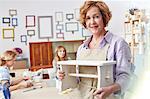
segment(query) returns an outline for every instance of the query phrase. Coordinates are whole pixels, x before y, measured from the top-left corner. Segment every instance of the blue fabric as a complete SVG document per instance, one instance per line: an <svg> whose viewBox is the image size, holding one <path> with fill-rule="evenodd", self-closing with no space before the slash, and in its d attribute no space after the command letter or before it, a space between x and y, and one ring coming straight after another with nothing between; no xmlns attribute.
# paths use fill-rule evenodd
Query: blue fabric
<svg viewBox="0 0 150 99"><path fill-rule="evenodd" d="M8 67L4 66L0 66L0 81L5 80L11 81L10 80L10 76L9 72Z"/></svg>
<svg viewBox="0 0 150 99"><path fill-rule="evenodd" d="M10 80L10 76L9 72L8 67L4 66L1 66L0 69L0 81L9 81L3 84L0 84L0 91L1 89L4 95L5 99L12 99L9 97L11 97L9 88L10 84L9 82Z"/></svg>
<svg viewBox="0 0 150 99"><path fill-rule="evenodd" d="M5 99L11 99L10 90L9 91L9 86L5 83L3 86L3 92Z"/></svg>
<svg viewBox="0 0 150 99"><path fill-rule="evenodd" d="M3 91L4 99L11 99L11 94L9 88L10 84L8 83L4 83L6 84L1 85L3 84L0 84L0 89L2 93Z"/></svg>

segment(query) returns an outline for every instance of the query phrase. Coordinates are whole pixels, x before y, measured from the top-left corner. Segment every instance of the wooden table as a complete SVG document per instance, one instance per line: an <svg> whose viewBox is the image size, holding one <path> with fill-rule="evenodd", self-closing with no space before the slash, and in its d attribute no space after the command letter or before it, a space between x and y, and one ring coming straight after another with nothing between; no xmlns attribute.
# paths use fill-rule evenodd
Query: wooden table
<svg viewBox="0 0 150 99"><path fill-rule="evenodd" d="M11 99L66 99L66 98L59 94L59 93L55 87L50 86L46 85L45 81L43 81L42 84L42 88L39 88L40 85L36 85L30 88L21 89L11 92ZM37 89L34 89L35 88Z"/></svg>
<svg viewBox="0 0 150 99"><path fill-rule="evenodd" d="M49 99L53 97L53 99L55 98L56 99L66 99L64 98L60 95L58 93L56 89L57 88L51 87L46 87L48 88L44 87L46 88L41 88L29 91L24 92L24 90L19 90L12 92L11 96L12 94L11 98L12 97L11 99Z"/></svg>

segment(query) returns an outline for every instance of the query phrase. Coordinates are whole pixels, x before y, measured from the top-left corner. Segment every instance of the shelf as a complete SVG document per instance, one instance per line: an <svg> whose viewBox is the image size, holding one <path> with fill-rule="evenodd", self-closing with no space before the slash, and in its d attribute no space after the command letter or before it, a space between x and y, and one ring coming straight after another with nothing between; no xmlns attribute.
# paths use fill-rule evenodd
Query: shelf
<svg viewBox="0 0 150 99"><path fill-rule="evenodd" d="M68 61L58 61L58 64L65 65L78 65L83 66L81 65L86 66L84 65L89 66L102 66L113 65L117 63L114 61L91 61L87 60L89 61L83 60L70 60Z"/></svg>
<svg viewBox="0 0 150 99"><path fill-rule="evenodd" d="M98 75L90 74L82 74L70 73L69 76L81 77L90 78L98 78Z"/></svg>
<svg viewBox="0 0 150 99"><path fill-rule="evenodd" d="M82 80L90 79L88 80L92 79L91 80L94 78L97 82L96 88L97 86L97 88L101 88L102 86L106 86L110 85L114 83L113 76L113 65L116 64L116 61L98 61L90 60L92 61L88 60L69 60L67 61L59 61L58 60L57 65L60 66L60 69L65 72L65 76L66 75L62 81L61 80L61 85L59 87L59 91L62 91L67 89L68 88L76 88L78 85L77 81L77 77L82 78L80 79L85 78Z"/></svg>
<svg viewBox="0 0 150 99"><path fill-rule="evenodd" d="M66 52L69 54L76 54L76 52Z"/></svg>
<svg viewBox="0 0 150 99"><path fill-rule="evenodd" d="M139 21L139 19L135 19L130 21L126 21L123 23L131 23L132 22L133 23L137 21L138 23Z"/></svg>

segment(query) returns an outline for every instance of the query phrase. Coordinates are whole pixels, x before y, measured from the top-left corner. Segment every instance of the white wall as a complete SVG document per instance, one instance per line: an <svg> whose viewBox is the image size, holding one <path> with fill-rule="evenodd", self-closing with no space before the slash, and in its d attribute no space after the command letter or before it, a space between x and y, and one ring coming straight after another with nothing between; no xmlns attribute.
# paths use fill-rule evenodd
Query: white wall
<svg viewBox="0 0 150 99"><path fill-rule="evenodd" d="M10 49L14 47L21 47L23 50L25 58L29 56L29 47L28 49L29 44L28 44L29 42L48 41L47 39L39 39L38 36L38 21L37 16L53 16L53 26L54 32L55 34L56 32L55 12L63 12L65 19L65 14L68 13L73 13L74 9L79 7L82 1L80 0L43 0L1 0L0 3L0 16L1 20L0 25L0 53L6 50L6 49ZM15 27L15 40L13 43L12 39L3 39L2 36L2 28L10 28L8 25L4 24L2 24L2 17L10 17L9 14L9 9L12 8L17 10L17 16L13 16L18 18L18 25L19 26ZM25 19L26 15L35 15L36 17L36 26L34 27L29 27L27 28L25 27L26 23L25 24L26 20ZM27 30L29 29L34 29L36 34L34 34L36 35L31 37L27 36L28 41L26 46L24 43L21 43L20 36L21 35L27 35ZM78 39L82 38L82 35L80 33L75 33L80 35L80 38ZM54 39L49 39L51 40L55 40L56 36L54 33L54 35ZM72 20L75 21L77 20Z"/></svg>
<svg viewBox="0 0 150 99"><path fill-rule="evenodd" d="M0 3L0 54L6 50L14 47L18 47L22 48L24 53L24 57L29 57L29 42L47 41L47 39L39 39L38 36L38 25L37 16L53 16L53 20L54 38L49 40L52 41L56 40L56 31L55 12L63 12L64 14L64 19L66 13L73 13L75 8L80 8L80 5L82 5L84 1L85 0L1 0ZM127 0L129 1L123 0L105 0L108 5L109 5L110 9L112 12L113 16L108 27L110 30L111 31L115 33L115 34L122 35L124 31L123 32L124 15L125 11L129 10L128 9L133 7L148 8L148 1L133 1ZM9 28L8 25L4 25L2 22L2 17L10 17L9 14L9 9L12 8L17 10L17 16L14 17L18 18L18 25L19 26L15 27L15 41L12 41L12 39L3 39L2 36L2 28ZM36 25L35 27L27 28L25 26L25 16L27 15L35 15L36 17ZM27 35L27 30L30 29L34 29L36 34L32 37L27 36L27 45L26 45L20 41L20 35ZM74 36L71 35L71 33L65 33L65 36L69 36L68 35L70 36L65 38L70 39L76 38L77 39L82 39L81 26L79 32L75 32ZM77 20L73 20L71 21L75 21Z"/></svg>

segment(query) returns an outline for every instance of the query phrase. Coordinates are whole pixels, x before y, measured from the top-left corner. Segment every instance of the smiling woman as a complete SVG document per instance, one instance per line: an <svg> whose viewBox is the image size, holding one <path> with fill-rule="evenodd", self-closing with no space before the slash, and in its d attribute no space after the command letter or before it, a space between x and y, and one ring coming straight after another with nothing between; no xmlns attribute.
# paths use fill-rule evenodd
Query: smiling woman
<svg viewBox="0 0 150 99"><path fill-rule="evenodd" d="M82 7L81 5L80 12L80 22L84 27L85 29L89 30L92 35L86 40L85 40L83 44L79 46L77 53L77 60L87 60L110 61L114 61L118 62L113 66L113 83L109 85L99 88L94 92L95 91L90 88L86 88L84 84L79 86L82 87L81 93L83 97L84 99L95 99L94 98L93 95L97 98L98 99L118 99L123 98L124 93L127 91L128 85L130 81L130 77L132 74L131 68L132 68L131 58L131 54L130 49L126 41L122 38L114 34L107 30L106 31L106 26L107 26L112 16L111 12L109 8L105 2L101 1L86 0ZM92 87L96 87L95 86L94 82L97 82L95 78L95 80L89 79L84 79L80 78L81 82L91 82L87 84L88 85L91 85ZM94 69L84 68L86 69L80 68L80 72L89 71L96 73L96 69L92 70ZM84 96L90 93L94 94L92 95L91 95L87 98L84 98ZM62 76L61 74L61 78L63 78Z"/></svg>
<svg viewBox="0 0 150 99"><path fill-rule="evenodd" d="M57 73L60 68L57 66L57 62L60 61L67 60L67 52L65 47L63 46L58 46L55 51L55 58L53 60L53 68L55 71L55 73ZM56 74L54 75L56 76Z"/></svg>

